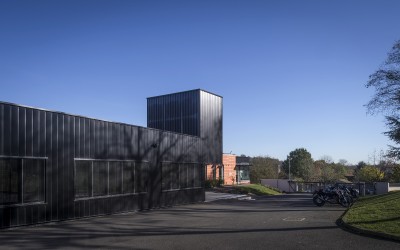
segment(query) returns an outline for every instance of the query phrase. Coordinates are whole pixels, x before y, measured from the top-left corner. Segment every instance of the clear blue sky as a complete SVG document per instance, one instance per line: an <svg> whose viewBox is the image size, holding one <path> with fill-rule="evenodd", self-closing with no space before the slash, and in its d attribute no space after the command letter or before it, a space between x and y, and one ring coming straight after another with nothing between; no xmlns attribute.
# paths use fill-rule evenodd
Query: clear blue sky
<svg viewBox="0 0 400 250"><path fill-rule="evenodd" d="M385 129L382 116L367 116L364 107L374 92L364 87L369 76L383 63L390 48L400 36L400 1L393 0L371 1L284 1L232 1L138 1L83 1L32 1L0 0L0 100L9 102L137 125L146 126L146 97L186 90L201 88L224 96L224 151L253 156L266 155L283 160L294 148L305 147L316 160L325 155L331 156L334 161L345 159L352 163L370 161L374 151L385 150L390 142L382 133Z"/></svg>

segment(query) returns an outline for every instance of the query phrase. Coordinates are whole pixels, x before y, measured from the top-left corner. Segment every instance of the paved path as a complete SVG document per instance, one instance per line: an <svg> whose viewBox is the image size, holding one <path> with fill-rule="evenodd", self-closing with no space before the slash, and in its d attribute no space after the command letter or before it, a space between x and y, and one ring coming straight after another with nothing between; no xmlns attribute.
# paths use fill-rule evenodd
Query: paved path
<svg viewBox="0 0 400 250"><path fill-rule="evenodd" d="M214 192L205 192L205 202L210 202L218 200L229 199L235 199L240 198L238 199L243 199L250 196L245 195L235 194L224 193Z"/></svg>
<svg viewBox="0 0 400 250"><path fill-rule="evenodd" d="M283 195L250 200L217 200L212 202L179 206L172 208L109 216L30 227L21 228L5 231L0 231L0 249L69 249L73 248L136 249L267 249L392 249L400 249L400 243L376 239L349 233L336 226L335 221L345 210L339 206L329 205L321 208L313 206L310 195Z"/></svg>

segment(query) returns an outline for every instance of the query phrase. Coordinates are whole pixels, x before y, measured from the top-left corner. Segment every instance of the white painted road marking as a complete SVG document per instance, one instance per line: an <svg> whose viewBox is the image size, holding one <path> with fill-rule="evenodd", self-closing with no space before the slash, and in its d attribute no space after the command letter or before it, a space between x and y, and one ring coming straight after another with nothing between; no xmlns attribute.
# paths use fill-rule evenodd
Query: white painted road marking
<svg viewBox="0 0 400 250"><path fill-rule="evenodd" d="M285 221L303 221L307 218L302 217L304 218L292 217L288 217L283 219Z"/></svg>

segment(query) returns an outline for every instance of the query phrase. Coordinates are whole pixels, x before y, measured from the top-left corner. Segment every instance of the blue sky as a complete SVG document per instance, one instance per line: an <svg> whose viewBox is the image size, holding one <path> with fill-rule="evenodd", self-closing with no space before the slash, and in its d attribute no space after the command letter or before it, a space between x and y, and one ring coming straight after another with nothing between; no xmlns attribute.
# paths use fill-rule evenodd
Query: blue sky
<svg viewBox="0 0 400 250"><path fill-rule="evenodd" d="M16 1L0 0L0 101L9 102L137 125L146 126L146 97L199 88L224 96L224 151L252 156L267 155L283 160L294 148L305 147L316 160L328 154L335 161L345 159L352 163L371 161L374 151L386 150L390 141L381 133L386 130L382 116L368 116L364 107L374 92L364 87L370 75L381 65L394 42L400 38L400 1L294 1L283 0L277 1L103 1Z"/></svg>

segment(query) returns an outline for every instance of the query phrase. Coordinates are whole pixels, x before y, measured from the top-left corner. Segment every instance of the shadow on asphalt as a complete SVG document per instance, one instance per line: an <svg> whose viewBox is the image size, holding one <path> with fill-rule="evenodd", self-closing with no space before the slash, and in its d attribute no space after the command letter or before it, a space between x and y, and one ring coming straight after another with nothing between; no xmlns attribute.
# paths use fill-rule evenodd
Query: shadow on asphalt
<svg viewBox="0 0 400 250"><path fill-rule="evenodd" d="M89 246L85 243L81 244L78 242L85 241L94 242L98 239L106 239L112 237L114 241L118 241L118 238L125 237L165 236L190 235L207 235L230 234L269 232L301 231L310 230L324 230L337 228L337 226L311 227L282 228L258 229L247 229L243 230L227 229L216 230L213 228L203 228L201 231L196 228L166 227L159 227L149 228L155 221L150 221L144 225L140 225L148 227L146 229L140 228L133 230L130 228L123 229L119 228L112 228L104 227L103 223L92 221L90 229L82 227L86 223L82 223L79 227L70 224L66 224L54 226L50 226L46 228L36 228L36 230L29 228L29 233L24 230L11 230L0 236L2 244L0 247L9 246L26 249L27 248L54 249L67 247L70 248L84 248ZM106 246L100 244L98 245L90 244L90 248L102 248ZM129 246L127 249L131 249Z"/></svg>
<svg viewBox="0 0 400 250"><path fill-rule="evenodd" d="M276 213L283 212L285 216L295 212L324 211L339 212L345 209L341 207L332 206L320 208L313 205L309 195L283 195L279 197L262 197L255 200L219 200L208 203L184 205L168 208L99 217L28 227L0 231L0 248L43 249L72 248L112 248L113 243L123 244L124 241L128 242L136 237L192 235L207 235L232 234L274 232L295 232L300 231L309 232L313 230L320 231L330 230L339 228L334 223L321 226L314 224L306 224L272 225L267 229L259 226L255 228L235 227L223 224L212 224L223 216L227 218L234 218L234 214L258 217L264 213ZM133 249L127 242L124 247L118 246L119 249Z"/></svg>

